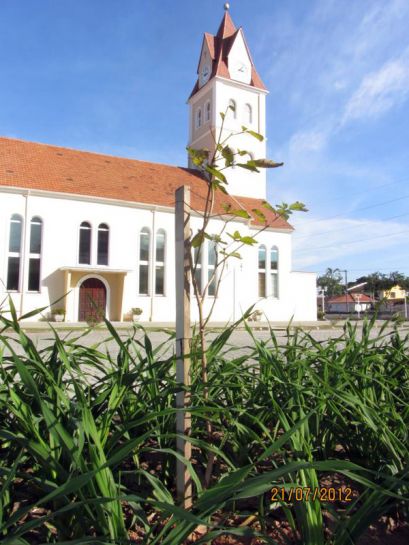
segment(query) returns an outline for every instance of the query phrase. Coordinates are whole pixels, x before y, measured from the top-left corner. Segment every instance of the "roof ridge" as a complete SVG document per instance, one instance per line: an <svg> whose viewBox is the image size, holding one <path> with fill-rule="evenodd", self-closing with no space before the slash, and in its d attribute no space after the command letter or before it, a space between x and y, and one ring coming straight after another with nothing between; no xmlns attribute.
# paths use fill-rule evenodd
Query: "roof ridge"
<svg viewBox="0 0 409 545"><path fill-rule="evenodd" d="M177 169L181 169L185 170L194 174L198 172L197 169L194 169L177 165L174 165L166 163L162 163L151 161L147 161L129 157L114 155L110 153L104 153L76 148L34 141L18 138L9 137L5 136L0 136L0 140L4 140L12 142L16 142L47 147L49 148L65 150L83 154L92 155L103 157L107 157L115 159L130 161L140 163L164 166Z"/></svg>

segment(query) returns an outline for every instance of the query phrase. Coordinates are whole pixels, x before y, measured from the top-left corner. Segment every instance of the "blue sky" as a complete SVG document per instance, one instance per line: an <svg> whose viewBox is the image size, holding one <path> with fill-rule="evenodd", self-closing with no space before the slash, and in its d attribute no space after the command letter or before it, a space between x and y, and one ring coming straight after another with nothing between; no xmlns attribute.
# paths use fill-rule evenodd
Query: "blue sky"
<svg viewBox="0 0 409 545"><path fill-rule="evenodd" d="M243 26L255 64L270 93L267 100L267 130L269 158L285 162L285 167L269 172L268 196L272 204L299 199L306 203L311 212L294 220L294 269L322 272L328 267L348 269L350 279L377 270L386 273L397 269L409 275L409 2L405 0L285 0L231 0L231 15L237 26ZM216 32L223 13L223 2L216 0L77 0L1 0L0 27L0 135L184 166L187 137L187 98L193 86L203 31Z"/></svg>

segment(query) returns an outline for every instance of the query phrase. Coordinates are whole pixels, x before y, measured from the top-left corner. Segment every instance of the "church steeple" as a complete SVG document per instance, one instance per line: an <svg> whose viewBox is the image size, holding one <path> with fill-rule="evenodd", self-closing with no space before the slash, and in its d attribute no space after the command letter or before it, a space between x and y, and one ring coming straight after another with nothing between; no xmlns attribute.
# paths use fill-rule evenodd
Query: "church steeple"
<svg viewBox="0 0 409 545"><path fill-rule="evenodd" d="M265 135L265 97L267 91L256 70L241 27L237 28L233 22L227 6L216 35L204 33L197 71L198 77L194 88L189 98L190 112L189 145L197 149L214 149L214 135L218 135L221 122L220 112L227 112L223 128L224 134L240 132L243 125L254 131ZM253 173L237 168L226 171L230 186L228 191L237 195L262 198L266 197L265 172ZM250 152L250 158L265 158L265 141L260 142L246 134L231 140L231 146Z"/></svg>
<svg viewBox="0 0 409 545"><path fill-rule="evenodd" d="M230 16L228 9L225 8L225 12L221 23L217 32L217 37L221 39L224 39L229 37L235 33L236 32L236 28Z"/></svg>

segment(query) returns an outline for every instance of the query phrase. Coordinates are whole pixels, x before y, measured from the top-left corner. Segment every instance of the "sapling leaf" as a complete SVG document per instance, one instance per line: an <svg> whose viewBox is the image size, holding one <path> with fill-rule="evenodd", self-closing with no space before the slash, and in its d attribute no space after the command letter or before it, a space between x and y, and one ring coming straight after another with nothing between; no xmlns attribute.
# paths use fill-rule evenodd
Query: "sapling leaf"
<svg viewBox="0 0 409 545"><path fill-rule="evenodd" d="M246 163L237 163L237 166L251 171L254 172L260 172L257 168L254 161L251 160Z"/></svg>
<svg viewBox="0 0 409 545"><path fill-rule="evenodd" d="M230 209L229 210L227 213L234 216L239 217L246 219L251 219L251 217L249 213L246 210L242 209L233 209L235 210Z"/></svg>
<svg viewBox="0 0 409 545"><path fill-rule="evenodd" d="M227 181L223 173L220 172L220 171L213 167L208 165L205 166L205 171L207 172L224 183L227 183Z"/></svg>
<svg viewBox="0 0 409 545"><path fill-rule="evenodd" d="M279 163L269 159L261 158L262 159L258 159L254 160L255 165L261 168L276 168L280 167L284 165L283 161Z"/></svg>
<svg viewBox="0 0 409 545"><path fill-rule="evenodd" d="M222 150L221 153L224 159L225 159L225 163L226 167L229 166L231 166L234 160L234 155L233 151L229 146L225 146Z"/></svg>
<svg viewBox="0 0 409 545"><path fill-rule="evenodd" d="M261 222L267 222L265 214L258 209L252 209L252 211L257 217Z"/></svg>
<svg viewBox="0 0 409 545"><path fill-rule="evenodd" d="M191 246L194 248L196 248L202 245L205 237L205 233L203 231L199 231L192 239L191 242Z"/></svg>
<svg viewBox="0 0 409 545"><path fill-rule="evenodd" d="M257 243L256 239L252 238L254 237L247 236L243 236L245 237L241 237L240 242L246 245L252 245Z"/></svg>
<svg viewBox="0 0 409 545"><path fill-rule="evenodd" d="M251 130L247 130L246 132L261 142L264 140L264 136L259 133L256 132Z"/></svg>
<svg viewBox="0 0 409 545"><path fill-rule="evenodd" d="M268 210L274 212L276 212L275 208L269 203L266 201L262 201L262 206L266 208Z"/></svg>
<svg viewBox="0 0 409 545"><path fill-rule="evenodd" d="M292 203L289 208L293 211L298 211L307 212L308 210L305 205L304 203L297 201L293 203Z"/></svg>

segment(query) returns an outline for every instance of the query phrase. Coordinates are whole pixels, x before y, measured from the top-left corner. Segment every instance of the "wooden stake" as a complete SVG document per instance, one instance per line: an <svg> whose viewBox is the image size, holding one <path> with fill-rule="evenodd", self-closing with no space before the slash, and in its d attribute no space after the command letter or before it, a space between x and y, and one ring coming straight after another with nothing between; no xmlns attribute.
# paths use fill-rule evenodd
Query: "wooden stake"
<svg viewBox="0 0 409 545"><path fill-rule="evenodd" d="M180 186L175 193L176 200L175 211L175 270L176 292L176 355L177 359L176 370L177 381L189 389L190 385L190 361L191 339L190 308L190 290L191 282L190 259L190 186ZM183 461L177 460L176 475L176 481L178 500L186 510L192 506L192 483L190 475ZM179 435L189 435L191 428L191 416L188 410L177 412L176 421L176 431L178 435L176 443L177 451L190 461L191 457L191 444ZM176 393L176 408L181 409L187 409L190 405L190 391L182 391Z"/></svg>

